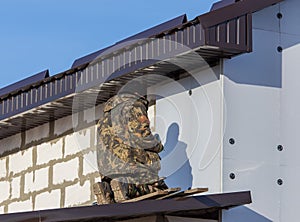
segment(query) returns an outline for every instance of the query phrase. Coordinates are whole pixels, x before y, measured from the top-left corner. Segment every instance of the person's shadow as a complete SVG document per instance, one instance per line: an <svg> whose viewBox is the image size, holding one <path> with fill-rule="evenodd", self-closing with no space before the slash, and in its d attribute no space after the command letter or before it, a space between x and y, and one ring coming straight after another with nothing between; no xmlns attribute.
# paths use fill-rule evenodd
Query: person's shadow
<svg viewBox="0 0 300 222"><path fill-rule="evenodd" d="M161 162L161 166L160 177L167 177L165 181L167 185L171 188L177 187L181 187L182 190L185 190L191 188L193 179L191 172L192 169L187 154L187 144L183 142L178 140L179 136L179 127L177 123L172 123L169 127L167 133L166 143L164 145L164 151L161 152L160 155L162 159Z"/></svg>

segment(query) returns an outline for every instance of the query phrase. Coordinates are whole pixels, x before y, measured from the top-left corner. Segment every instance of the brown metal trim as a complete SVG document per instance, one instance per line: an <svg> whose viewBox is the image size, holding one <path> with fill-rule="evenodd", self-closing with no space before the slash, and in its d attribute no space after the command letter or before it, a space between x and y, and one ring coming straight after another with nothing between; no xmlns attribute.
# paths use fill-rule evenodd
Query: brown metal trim
<svg viewBox="0 0 300 222"><path fill-rule="evenodd" d="M253 37L252 32L253 34L252 29L252 14L247 14L247 25L246 29L247 37L247 52L252 52L253 46Z"/></svg>
<svg viewBox="0 0 300 222"><path fill-rule="evenodd" d="M205 35L206 39L205 44L208 46L215 46L219 47L223 51L228 51L237 53L248 52L252 49L252 20L251 14L246 14L221 23L217 25L212 26L205 29Z"/></svg>
<svg viewBox="0 0 300 222"><path fill-rule="evenodd" d="M217 25L222 23L225 21L231 20L238 17L242 15L249 14L255 12L272 5L284 1L282 0L242 0L224 7L204 14L197 17L200 22L204 28L205 28Z"/></svg>
<svg viewBox="0 0 300 222"><path fill-rule="evenodd" d="M244 192L204 195L182 199L177 201L173 199L165 200L153 200L136 202L132 203L103 205L99 206L81 207L50 210L22 213L8 214L0 215L0 222L8 222L12 221L17 222L59 222L70 222L83 221L87 222L102 221L118 221L124 219L146 217L144 216L163 215L212 219L218 219L220 210L251 203L251 195L249 190Z"/></svg>

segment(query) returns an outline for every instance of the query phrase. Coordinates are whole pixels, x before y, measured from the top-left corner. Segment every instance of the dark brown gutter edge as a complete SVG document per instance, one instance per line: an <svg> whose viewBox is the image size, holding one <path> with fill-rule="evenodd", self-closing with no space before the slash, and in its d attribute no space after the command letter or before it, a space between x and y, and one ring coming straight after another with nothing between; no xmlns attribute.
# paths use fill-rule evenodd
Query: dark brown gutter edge
<svg viewBox="0 0 300 222"><path fill-rule="evenodd" d="M200 216L207 210L218 210L231 208L237 206L248 204L252 203L250 191L244 191L246 192L241 192L218 194L205 195L197 196L179 200L170 199L168 200L153 200L130 203L83 207L69 208L22 213L8 214L0 215L0 222L8 222L12 221L17 222L31 222L35 221L46 222L64 222L73 221L71 222L80 221L93 221L100 220L111 221L128 218L136 218L153 215L170 215L175 214L180 216L180 214L184 215L188 212L193 211L193 215Z"/></svg>
<svg viewBox="0 0 300 222"><path fill-rule="evenodd" d="M242 0L232 4L231 4L222 8L212 11L209 12L199 16L197 18L203 27L205 28L217 25L240 16L243 15L255 12L263 9L267 7L278 3L284 1L282 0Z"/></svg>
<svg viewBox="0 0 300 222"><path fill-rule="evenodd" d="M84 70L88 65L89 64L84 64L84 65L67 70L59 73L52 76L49 76L45 78L42 80L35 82L32 84L25 87L19 88L5 95L0 97L0 102L12 96L14 96L20 93L26 92L27 91L33 88L39 87L41 85L46 84L53 81L53 80L60 79L64 78L65 75L70 75L75 73L78 71Z"/></svg>

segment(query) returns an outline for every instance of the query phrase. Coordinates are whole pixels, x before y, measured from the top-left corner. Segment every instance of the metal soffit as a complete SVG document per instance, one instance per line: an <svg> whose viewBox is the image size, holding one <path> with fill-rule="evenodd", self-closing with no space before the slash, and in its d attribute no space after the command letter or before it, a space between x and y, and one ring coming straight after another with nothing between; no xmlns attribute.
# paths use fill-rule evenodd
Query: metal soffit
<svg viewBox="0 0 300 222"><path fill-rule="evenodd" d="M51 77L47 70L30 78L0 90L0 139L4 138L54 120L91 107L104 102L116 93L117 87L136 77L151 74L156 74L176 79L186 77L185 69L174 64L180 64L191 69L208 64L212 66L219 62L219 58L227 58L252 51L252 13L263 8L281 1L282 0L243 0L206 13L190 21L185 21L187 16L183 15L121 41L114 45L76 60L73 64L71 69ZM153 85L161 80L149 77L146 84ZM200 60L194 56L195 52L201 56ZM89 102L87 98L97 98ZM75 94L77 105L73 102Z"/></svg>

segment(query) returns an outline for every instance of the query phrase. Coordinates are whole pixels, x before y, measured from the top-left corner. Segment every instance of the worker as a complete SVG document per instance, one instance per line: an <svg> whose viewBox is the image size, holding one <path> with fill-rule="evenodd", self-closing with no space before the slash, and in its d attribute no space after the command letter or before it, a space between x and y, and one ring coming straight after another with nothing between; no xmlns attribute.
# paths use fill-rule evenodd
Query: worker
<svg viewBox="0 0 300 222"><path fill-rule="evenodd" d="M146 93L146 86L138 80L133 80L120 89L118 93L107 101L104 106L104 117L98 122L97 129L98 142L97 151L97 158L99 171L101 178L101 188L103 204L107 204L116 202L120 202L160 190L163 190L168 188L162 179L159 178L158 173L160 169L160 158L158 153L163 150L163 146L158 136L151 133L150 126L150 122L147 114L148 106L148 102L145 97Z"/></svg>

